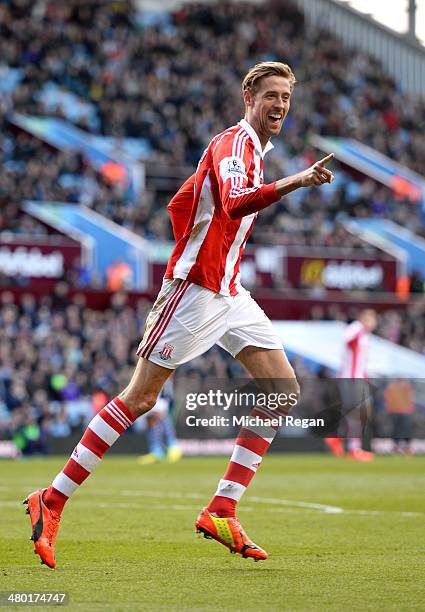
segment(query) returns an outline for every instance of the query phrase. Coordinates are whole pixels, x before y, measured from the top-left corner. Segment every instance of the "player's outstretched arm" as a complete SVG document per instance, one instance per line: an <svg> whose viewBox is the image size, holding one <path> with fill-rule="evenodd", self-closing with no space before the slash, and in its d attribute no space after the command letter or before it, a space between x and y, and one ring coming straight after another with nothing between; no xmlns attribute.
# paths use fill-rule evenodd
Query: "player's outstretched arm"
<svg viewBox="0 0 425 612"><path fill-rule="evenodd" d="M334 179L334 175L326 166L335 155L331 152L330 154L318 161L310 167L303 171L295 175L276 181L275 188L278 195L282 197L301 187L315 186L319 186L325 183L331 183Z"/></svg>
<svg viewBox="0 0 425 612"><path fill-rule="evenodd" d="M316 162L313 166L295 175L279 180L274 183L248 187L247 169L251 166L253 158L252 148L246 146L246 139L239 140L232 135L220 139L216 146L212 150L212 160L219 185L220 196L225 211L231 219L235 220L264 209L296 189L313 185L320 185L326 182L332 182L333 178L332 172L325 165L333 158L333 153ZM238 150L238 156L234 152Z"/></svg>

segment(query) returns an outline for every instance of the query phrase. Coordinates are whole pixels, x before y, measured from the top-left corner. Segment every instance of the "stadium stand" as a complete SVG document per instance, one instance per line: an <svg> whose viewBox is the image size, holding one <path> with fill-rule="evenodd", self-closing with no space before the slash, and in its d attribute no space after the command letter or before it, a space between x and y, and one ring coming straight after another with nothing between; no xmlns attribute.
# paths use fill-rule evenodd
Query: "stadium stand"
<svg viewBox="0 0 425 612"><path fill-rule="evenodd" d="M13 127L6 118L15 112L26 115L63 117L89 132L107 136L143 138L151 145L150 164L194 167L210 137L240 118L240 104L229 104L228 99L238 99L240 77L249 66L262 59L284 58L294 67L298 81L291 114L285 125L285 138L280 140L268 166L269 179L290 173L309 163L315 154L307 145L311 133L356 138L417 171L423 169L425 150L422 135L425 118L425 105L403 96L374 59L345 48L335 39L316 30L306 46L301 12L289 2L270 2L260 7L250 3L189 4L173 13L137 14L131 2L58 5L52 1L37 6L29 2L14 1L1 4L0 49L5 66L20 74L0 96L3 115L2 163L8 172L1 177L0 188L3 199L17 202L30 199L83 202L147 238L163 238L167 215L161 206L168 195L148 188L136 208L129 206L125 194L93 172L80 155L54 152ZM262 214L256 233L273 222L275 239L316 244L322 238L315 228L341 215L390 217L422 233L416 206L406 201L394 201L391 191L370 181L360 183L346 172L341 172L333 188L320 193L309 190ZM306 227L284 237L278 236L294 218ZM66 104L62 99L65 94L75 97L86 112L75 113L76 104ZM46 87L57 88L54 105L50 96L42 95ZM213 34L221 32L218 46Z"/></svg>
<svg viewBox="0 0 425 612"><path fill-rule="evenodd" d="M26 426L38 432L38 443L22 447L29 453L45 449L46 435L61 437L87 424L94 410L96 394L100 392L109 397L114 396L127 382L136 361L136 350L151 302L141 299L133 309L128 305L126 293L114 293L108 309L101 311L86 307L81 294L69 300L58 292L52 296L44 296L38 303L31 294L25 294L17 305L10 292L3 292L1 296L0 327L0 437L14 435L23 439ZM390 310L382 314L377 332L380 336L421 353L425 353L425 304L411 305L404 314ZM241 366L219 349L213 349L203 357L191 362L179 370L182 374L195 370L201 376L223 377L242 376ZM312 319L347 321L350 315L330 307L328 311L313 310ZM313 373L299 360L298 365L304 375Z"/></svg>
<svg viewBox="0 0 425 612"><path fill-rule="evenodd" d="M298 171L316 159L308 138L313 134L353 137L420 173L425 165L425 104L403 95L377 62L360 52L344 49L337 40L317 29L306 41L302 13L289 2L272 1L259 7L251 3L188 4L172 13L138 13L131 1L79 3L32 2L24 0L0 1L0 56L6 79L0 90L0 162L0 232L45 237L51 230L19 209L25 199L82 203L151 241L172 239L165 203L170 192L159 189L152 177L138 202L131 201L127 192L94 170L80 152L59 151L12 124L12 114L61 118L92 134L111 137L144 139L150 146L145 165L193 169L210 137L240 118L239 82L248 67L263 59L285 59L294 69L298 80L292 110L266 169L269 180ZM128 380L150 302L142 299L134 310L127 305L125 295L116 293L107 309L99 312L86 307L81 296L68 301L60 291L36 301L29 293L17 303L9 292L2 290L0 317L0 434L18 437L25 452L44 451L46 435L64 436L87 421L93 408L93 394L100 391L112 397ZM325 190L305 190L286 199L283 203L262 212L251 240L256 245L365 247L365 243L342 226L347 216L389 218L425 237L418 206L407 199L396 199L391 190L339 166L334 184ZM377 334L421 353L425 351L425 305L413 304L401 311L387 310L381 317ZM232 367L217 350L192 366L217 373ZM346 320L348 315L332 307L312 310L311 317ZM423 279L413 272L409 291L423 293ZM68 273L67 284L78 286L77 275ZM174 188L187 177L177 172ZM8 285L12 279L1 277L0 284Z"/></svg>

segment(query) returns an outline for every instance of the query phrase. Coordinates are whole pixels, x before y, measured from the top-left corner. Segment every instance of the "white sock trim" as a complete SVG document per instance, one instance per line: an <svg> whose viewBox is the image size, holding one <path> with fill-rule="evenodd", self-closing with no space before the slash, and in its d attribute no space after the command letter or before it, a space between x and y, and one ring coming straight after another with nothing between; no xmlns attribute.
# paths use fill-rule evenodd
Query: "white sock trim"
<svg viewBox="0 0 425 612"><path fill-rule="evenodd" d="M230 461L234 462L243 466L255 472L261 463L262 457L254 452L241 446L236 444L233 451Z"/></svg>
<svg viewBox="0 0 425 612"><path fill-rule="evenodd" d="M220 481L215 495L223 496L234 500L239 501L246 489L246 487L239 483L233 481L221 479Z"/></svg>
<svg viewBox="0 0 425 612"><path fill-rule="evenodd" d="M88 426L91 430L99 436L102 440L108 444L108 446L112 446L119 437L121 435L116 431L97 414L90 422Z"/></svg>
<svg viewBox="0 0 425 612"><path fill-rule="evenodd" d="M108 407L120 417L123 422L125 427L127 428L132 425L132 423L128 417L117 405L114 401L111 401L108 405Z"/></svg>
<svg viewBox="0 0 425 612"><path fill-rule="evenodd" d="M55 478L52 483L52 486L57 490L69 498L72 495L79 486L79 485L72 480L61 471Z"/></svg>
<svg viewBox="0 0 425 612"><path fill-rule="evenodd" d="M89 472L92 472L100 460L102 459L96 455L89 449L80 442L79 442L70 457Z"/></svg>

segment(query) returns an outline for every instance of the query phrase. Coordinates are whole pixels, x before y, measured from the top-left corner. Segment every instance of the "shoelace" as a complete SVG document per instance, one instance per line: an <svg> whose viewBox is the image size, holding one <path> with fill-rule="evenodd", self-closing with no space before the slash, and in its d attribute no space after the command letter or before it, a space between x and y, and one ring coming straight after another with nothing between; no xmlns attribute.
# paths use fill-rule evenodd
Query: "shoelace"
<svg viewBox="0 0 425 612"><path fill-rule="evenodd" d="M243 543L246 544L252 545L254 544L247 535L239 520L240 519L235 518L233 519L232 519L241 536Z"/></svg>
<svg viewBox="0 0 425 612"><path fill-rule="evenodd" d="M49 545L51 546L54 542L58 532L60 519L60 516L55 513L51 511L50 514L51 515L51 519L48 523L47 530L47 534Z"/></svg>

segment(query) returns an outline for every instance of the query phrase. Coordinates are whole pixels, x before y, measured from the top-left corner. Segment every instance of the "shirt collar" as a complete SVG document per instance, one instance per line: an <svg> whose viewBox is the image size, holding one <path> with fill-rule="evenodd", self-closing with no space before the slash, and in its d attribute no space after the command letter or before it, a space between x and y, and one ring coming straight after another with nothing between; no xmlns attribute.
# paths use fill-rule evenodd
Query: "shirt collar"
<svg viewBox="0 0 425 612"><path fill-rule="evenodd" d="M265 154L269 151L275 147L269 140L267 143L263 151L258 135L252 126L244 119L242 119L237 123L248 133L252 140L256 149L257 149L260 154L261 158L264 158Z"/></svg>

